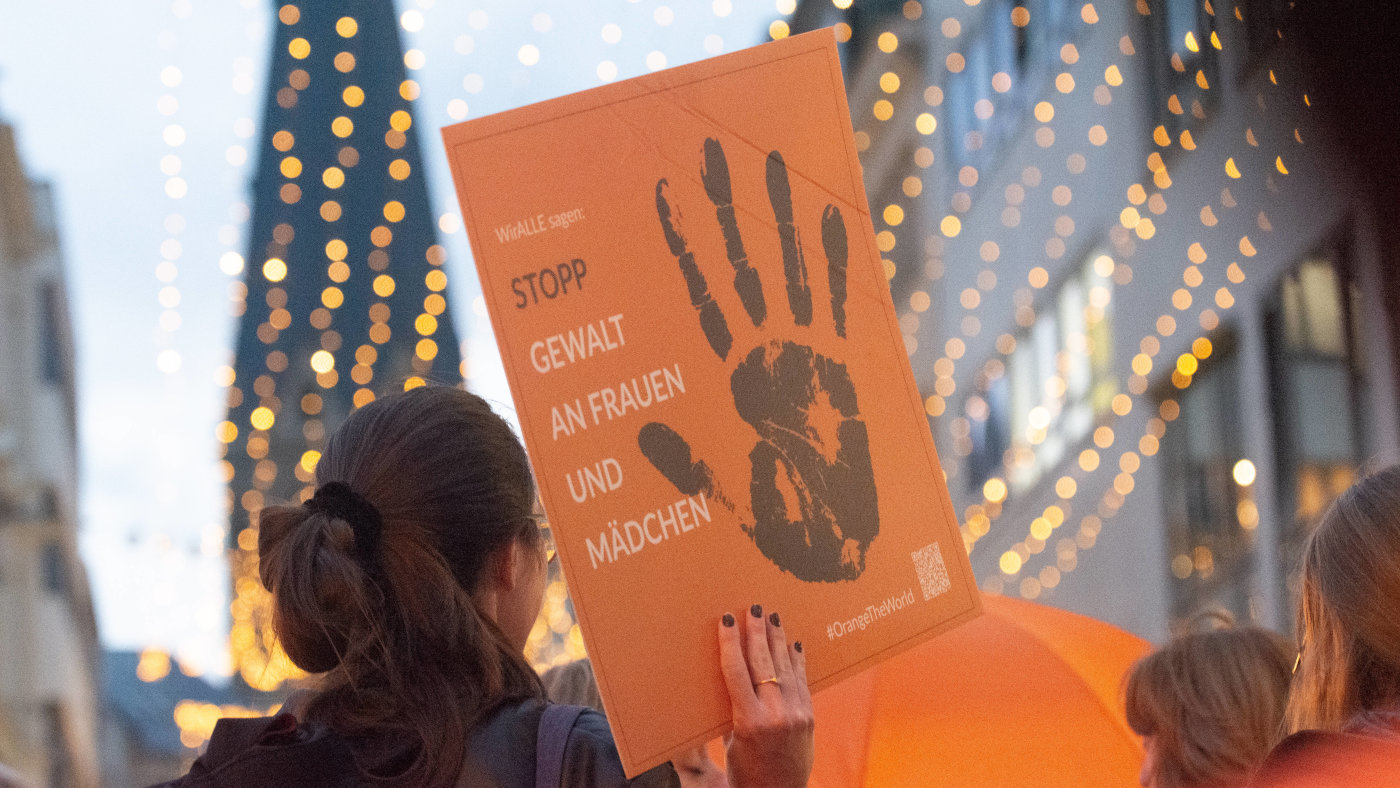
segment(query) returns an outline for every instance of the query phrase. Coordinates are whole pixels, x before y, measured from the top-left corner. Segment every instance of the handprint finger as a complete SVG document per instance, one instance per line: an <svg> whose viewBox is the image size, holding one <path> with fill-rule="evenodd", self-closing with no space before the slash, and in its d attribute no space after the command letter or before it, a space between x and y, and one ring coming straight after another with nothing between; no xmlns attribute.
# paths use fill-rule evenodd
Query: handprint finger
<svg viewBox="0 0 1400 788"><path fill-rule="evenodd" d="M845 323L846 315L848 247L844 222L839 208L833 205L828 205L822 215L822 234L823 244L828 263L828 274L833 320L837 335L842 338L846 337Z"/></svg>
<svg viewBox="0 0 1400 788"><path fill-rule="evenodd" d="M677 227L672 208L667 197L668 185L666 179L658 180L656 188L656 206L662 229L671 252L675 255L686 283L691 303L698 313L702 329L712 349L722 359L726 358L732 343L732 337L723 314L710 292L703 274L699 269L693 253L689 250L687 242Z"/></svg>
<svg viewBox="0 0 1400 788"><path fill-rule="evenodd" d="M813 360L812 365L816 373L818 382L822 389L827 392L829 403L846 419L857 418L859 414L855 388L845 365L827 357L818 355Z"/></svg>
<svg viewBox="0 0 1400 788"><path fill-rule="evenodd" d="M803 326L810 325L812 317L811 292L805 260L802 251L799 234L794 222L790 183L785 163L779 151L773 151L768 155L766 173L767 187L777 226L783 261L788 299L796 324Z"/></svg>
<svg viewBox="0 0 1400 788"><path fill-rule="evenodd" d="M717 488L712 471L704 461L692 461L692 452L688 443L669 426L655 421L643 426L638 435L638 446L655 468L683 494L694 495L704 493L707 497L718 501L732 509L732 505Z"/></svg>
<svg viewBox="0 0 1400 788"><path fill-rule="evenodd" d="M797 518L788 518L786 510L786 503L777 485L777 469L780 462L776 448L769 443L760 441L750 454L751 468L751 483L750 487L751 503L755 519L754 525L743 525L753 539L757 540L761 537L757 525L764 523L792 521ZM761 536L766 542L770 535L765 528Z"/></svg>
<svg viewBox="0 0 1400 788"><path fill-rule="evenodd" d="M701 178L708 196L715 206L717 219L725 240L727 256L735 271L734 287L754 326L761 326L766 316L766 306L757 272L750 264L740 234L733 204L731 183L726 157L719 141L709 137L704 144L705 164L701 172Z"/></svg>

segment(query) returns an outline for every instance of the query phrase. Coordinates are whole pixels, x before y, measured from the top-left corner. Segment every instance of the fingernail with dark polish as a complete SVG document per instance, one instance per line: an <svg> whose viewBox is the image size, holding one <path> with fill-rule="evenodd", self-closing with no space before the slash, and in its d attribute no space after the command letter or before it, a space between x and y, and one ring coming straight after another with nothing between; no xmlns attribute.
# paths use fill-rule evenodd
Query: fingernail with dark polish
<svg viewBox="0 0 1400 788"><path fill-rule="evenodd" d="M729 627L733 627L735 624L735 619L731 613L725 613L722 618L722 622L724 626Z"/></svg>
<svg viewBox="0 0 1400 788"><path fill-rule="evenodd" d="M801 641L795 641L794 644L794 649L799 653L803 653L803 647Z"/></svg>
<svg viewBox="0 0 1400 788"><path fill-rule="evenodd" d="M751 615L756 618L762 618L762 607L758 604L753 604L750 609Z"/></svg>
<svg viewBox="0 0 1400 788"><path fill-rule="evenodd" d="M776 612L772 612L769 616L769 621L772 626L777 627L781 626L779 614Z"/></svg>

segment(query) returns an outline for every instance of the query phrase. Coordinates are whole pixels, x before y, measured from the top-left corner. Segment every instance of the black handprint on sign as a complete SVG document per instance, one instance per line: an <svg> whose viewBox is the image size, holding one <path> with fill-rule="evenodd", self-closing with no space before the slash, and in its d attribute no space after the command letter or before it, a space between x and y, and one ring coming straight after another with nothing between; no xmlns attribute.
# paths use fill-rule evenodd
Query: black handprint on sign
<svg viewBox="0 0 1400 788"><path fill-rule="evenodd" d="M737 414L755 430L759 439L749 455L751 468L750 494L753 523L742 526L763 554L778 566L805 581L836 581L856 578L864 571L866 551L878 532L878 506L866 428L860 417L855 390L844 365L796 341L771 339L753 348L732 371L730 385ZM750 264L737 224L727 160L718 140L705 140L702 185L715 208L739 299L756 330L765 327L767 308L757 270ZM766 181L781 252L788 304L797 326L810 327L813 317L812 293L799 232L795 224L787 167L776 150L767 156ZM656 205L664 237L680 268L705 337L718 357L727 361L734 337L679 226L679 212L672 207L665 178L656 185ZM669 426L652 421L639 430L638 443L645 456L679 490L688 495L703 493L733 509L735 504L723 494L708 463L693 459L690 445ZM821 218L822 243L827 260L833 332L845 340L847 242L844 222L837 206L827 205Z"/></svg>

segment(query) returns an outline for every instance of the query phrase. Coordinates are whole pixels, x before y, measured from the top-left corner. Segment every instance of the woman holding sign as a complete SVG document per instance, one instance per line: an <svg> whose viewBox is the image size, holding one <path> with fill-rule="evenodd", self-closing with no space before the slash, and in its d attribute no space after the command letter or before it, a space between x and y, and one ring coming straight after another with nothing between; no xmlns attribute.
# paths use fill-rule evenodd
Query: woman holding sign
<svg viewBox="0 0 1400 788"><path fill-rule="evenodd" d="M426 387L380 399L354 412L329 441L316 469L317 491L303 506L265 507L259 518L260 576L273 598L273 626L287 654L300 668L317 675L316 690L290 700L281 715L268 719L219 721L207 751L177 785L338 785L383 784L423 786L804 785L811 768L813 719L800 644L787 645L779 617L755 607L737 617L726 613L717 623L721 666L733 707L734 731L727 750L728 779L699 751L627 781L605 719L595 711L548 704L539 679L521 653L540 608L550 551L536 521L534 484L525 452L508 425L479 398L459 389Z"/></svg>

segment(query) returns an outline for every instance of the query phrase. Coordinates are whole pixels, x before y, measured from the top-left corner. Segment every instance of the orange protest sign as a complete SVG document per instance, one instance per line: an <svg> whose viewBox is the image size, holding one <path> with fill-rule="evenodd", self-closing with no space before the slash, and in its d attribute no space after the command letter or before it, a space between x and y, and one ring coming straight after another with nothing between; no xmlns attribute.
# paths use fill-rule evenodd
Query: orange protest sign
<svg viewBox="0 0 1400 788"><path fill-rule="evenodd" d="M824 30L446 128L445 141L487 304L565 573L623 763L632 774L725 731L730 711L718 666L715 621L756 603L780 612L788 637L804 642L811 685L819 689L978 614L980 604L896 320L866 205L833 35Z"/></svg>

